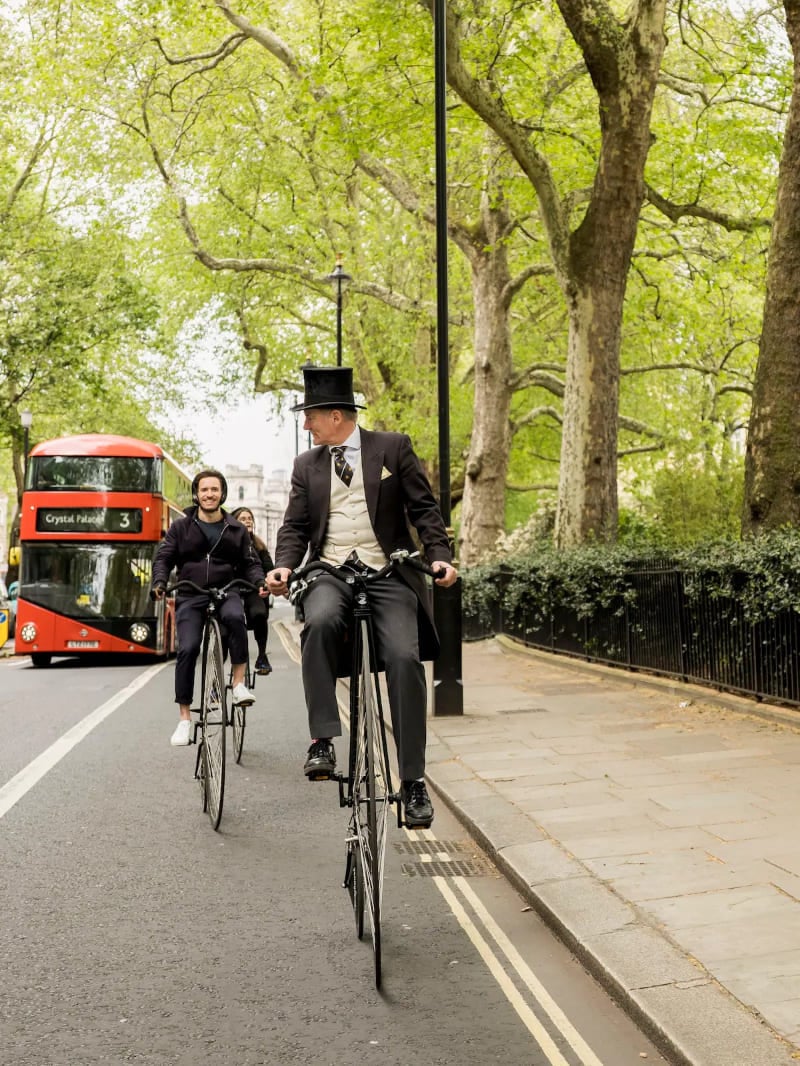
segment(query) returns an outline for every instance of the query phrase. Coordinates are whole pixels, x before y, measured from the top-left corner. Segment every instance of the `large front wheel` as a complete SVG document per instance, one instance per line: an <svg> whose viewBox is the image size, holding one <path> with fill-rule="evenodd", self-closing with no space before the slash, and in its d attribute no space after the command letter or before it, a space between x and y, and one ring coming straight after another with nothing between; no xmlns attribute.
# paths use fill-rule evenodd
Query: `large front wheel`
<svg viewBox="0 0 800 1066"><path fill-rule="evenodd" d="M216 619L210 618L204 633L203 654L201 722L202 767L205 807L213 828L218 829L222 814L224 794L227 711L226 706L227 694L223 668L223 648L219 626Z"/></svg>

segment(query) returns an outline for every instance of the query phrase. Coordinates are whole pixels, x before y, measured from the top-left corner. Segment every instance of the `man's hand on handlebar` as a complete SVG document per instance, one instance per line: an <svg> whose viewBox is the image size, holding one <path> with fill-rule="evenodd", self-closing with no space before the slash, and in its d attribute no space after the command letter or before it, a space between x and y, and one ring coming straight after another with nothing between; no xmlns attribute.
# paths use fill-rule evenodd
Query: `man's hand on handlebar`
<svg viewBox="0 0 800 1066"><path fill-rule="evenodd" d="M436 584L445 587L449 587L453 585L457 579L458 573L456 569L450 564L440 561L431 563L431 568L435 574L434 580Z"/></svg>
<svg viewBox="0 0 800 1066"><path fill-rule="evenodd" d="M266 579L268 591L274 595L279 596L286 596L288 592L288 579L292 572L291 568L285 567L281 567L273 570L268 573Z"/></svg>
<svg viewBox="0 0 800 1066"><path fill-rule="evenodd" d="M165 595L166 587L164 584L159 582L151 588L150 595L151 599L155 600L159 600L163 599Z"/></svg>

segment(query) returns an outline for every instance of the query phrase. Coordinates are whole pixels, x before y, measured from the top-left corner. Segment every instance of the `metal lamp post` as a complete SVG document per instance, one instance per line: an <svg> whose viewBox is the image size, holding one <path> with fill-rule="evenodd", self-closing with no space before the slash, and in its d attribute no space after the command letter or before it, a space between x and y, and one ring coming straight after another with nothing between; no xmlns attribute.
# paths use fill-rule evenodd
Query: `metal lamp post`
<svg viewBox="0 0 800 1066"><path fill-rule="evenodd" d="M336 332L337 368L342 365L342 312L343 294L353 278L343 270L341 253L336 257L336 264L333 272L325 278L335 287L337 307Z"/></svg>
<svg viewBox="0 0 800 1066"><path fill-rule="evenodd" d="M27 481L28 458L29 446L29 433L33 418L33 413L29 410L23 410L20 415L20 419L24 432L24 452L23 463L24 481Z"/></svg>
<svg viewBox="0 0 800 1066"><path fill-rule="evenodd" d="M452 540L451 517L449 386L447 183L446 128L446 0L433 0L434 38L436 258L437 292L437 372L438 394L440 507L445 524ZM461 578L450 588L434 587L434 613L441 644L440 655L434 663L434 716L463 715L461 589Z"/></svg>

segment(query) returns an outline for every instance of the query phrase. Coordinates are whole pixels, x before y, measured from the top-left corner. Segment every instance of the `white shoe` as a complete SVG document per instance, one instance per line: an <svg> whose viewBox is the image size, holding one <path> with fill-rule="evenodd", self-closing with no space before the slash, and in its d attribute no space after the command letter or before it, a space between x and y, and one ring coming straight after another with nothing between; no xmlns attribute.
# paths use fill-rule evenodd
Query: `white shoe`
<svg viewBox="0 0 800 1066"><path fill-rule="evenodd" d="M232 694L232 701L234 706L249 706L255 702L254 694L250 690L242 681L233 687Z"/></svg>
<svg viewBox="0 0 800 1066"><path fill-rule="evenodd" d="M192 724L190 720L181 719L170 739L171 746L185 746L190 744L191 740L191 728Z"/></svg>

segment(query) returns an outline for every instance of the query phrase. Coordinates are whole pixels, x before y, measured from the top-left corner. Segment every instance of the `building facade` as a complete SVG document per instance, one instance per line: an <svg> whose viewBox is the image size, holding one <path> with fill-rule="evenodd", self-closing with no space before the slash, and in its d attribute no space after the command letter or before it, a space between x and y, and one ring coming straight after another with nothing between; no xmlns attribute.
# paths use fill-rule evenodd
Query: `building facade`
<svg viewBox="0 0 800 1066"><path fill-rule="evenodd" d="M276 536L283 519L288 501L290 484L288 473L284 470L273 470L266 478L261 464L252 464L247 467L228 466L224 471L228 484L228 496L225 510L232 511L240 507L246 507L252 511L255 521L256 533L268 546L270 553L274 555Z"/></svg>

